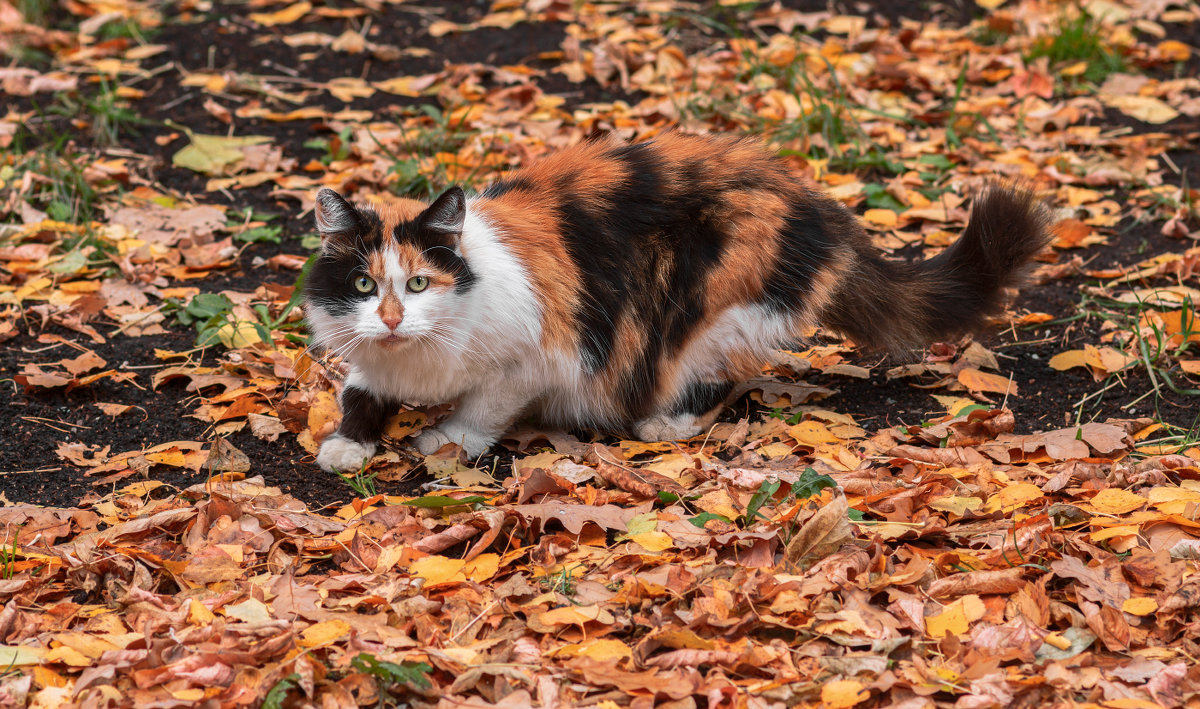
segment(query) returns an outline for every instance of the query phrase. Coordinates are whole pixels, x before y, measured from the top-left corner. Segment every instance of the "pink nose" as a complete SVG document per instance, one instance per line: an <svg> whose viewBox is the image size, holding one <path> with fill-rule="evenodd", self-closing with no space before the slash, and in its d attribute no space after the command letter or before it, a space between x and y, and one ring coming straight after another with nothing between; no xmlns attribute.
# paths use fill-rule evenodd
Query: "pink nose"
<svg viewBox="0 0 1200 709"><path fill-rule="evenodd" d="M381 319L386 326L391 330L395 330L402 321L402 317L381 317Z"/></svg>

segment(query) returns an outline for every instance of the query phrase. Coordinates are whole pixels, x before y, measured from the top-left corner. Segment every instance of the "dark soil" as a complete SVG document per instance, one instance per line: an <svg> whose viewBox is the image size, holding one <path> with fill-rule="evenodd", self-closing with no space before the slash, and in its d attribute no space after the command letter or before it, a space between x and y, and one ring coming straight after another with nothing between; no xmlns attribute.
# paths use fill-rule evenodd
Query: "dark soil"
<svg viewBox="0 0 1200 709"><path fill-rule="evenodd" d="M276 30L274 41L256 41L271 31L248 25L246 5L217 5L209 15L170 19L151 40L169 48L147 65L172 66L137 86L147 94L133 106L150 122L122 141L122 147L153 157L153 178L166 188L236 207L280 214L285 236L282 244L258 243L246 249L238 266L204 282L204 289L251 291L266 280L288 282L291 276L252 268L252 260L280 253L303 254L299 239L313 230L294 202L270 197L270 186L234 191L231 199L220 193L204 194L204 177L171 166L171 155L183 145L183 137L161 145L157 138L178 132L163 122L170 120L204 133L225 133L229 128L203 110L204 93L179 85L184 72L235 71L322 82L337 77L361 77L371 81L438 71L447 63L523 64L546 73L537 80L544 91L565 97L568 107L620 99L634 102L641 98L591 83L571 84L538 55L560 49L567 28L563 23L526 24L434 38L425 29L433 19L475 20L490 8L490 0L471 0L423 9L399 5L372 15L368 39L377 43L430 49L431 55L384 61L313 47L290 48L280 40L284 32L315 31L336 35L351 27L361 30L364 18L309 22ZM193 332L180 328L162 336L112 339L104 345L89 346L112 367L137 372L138 387L104 381L68 393L23 393L11 379L25 363L46 363L78 354L61 345L49 347L26 334L0 345L0 385L13 391L0 394L0 419L10 427L0 452L0 493L10 501L69 506L104 491L54 453L61 442L84 442L121 452L163 442L207 440L208 424L188 416L194 404L181 384L168 384L153 393L149 389L153 348L183 350L192 347ZM1098 340L1098 322L1085 319L1013 333L993 333L980 337L1017 376L1021 396L1008 399L1021 432L1060 427L1079 414L1085 420L1153 414L1185 429L1196 424L1195 402L1150 396L1130 406L1152 388L1148 379L1132 377L1077 413L1075 402L1100 387L1082 370L1055 372L1046 363L1057 352ZM873 367L870 380L816 375L809 380L837 391L823 406L852 415L869 429L920 422L941 411L930 395L945 390L918 388L912 380L887 381L883 373L897 361ZM242 430L228 439L254 461L253 472L315 507L346 500L354 494L333 476L322 473L289 434L267 444ZM887 3L784 0L784 5L807 12L829 9L845 14L864 13L872 24L896 26L901 20L967 22L980 11L974 2L931 3L910 1ZM1158 225L1123 223L1105 244L1082 252L1093 268L1125 264L1181 246L1161 235ZM320 121L277 122L235 119L236 133L267 135L301 163L321 156L321 151L302 146L310 138L330 135ZM1017 307L1065 318L1075 314L1084 278L1077 277L1025 288ZM380 113L409 109L423 101L379 92L350 106ZM1150 127L1117 114L1107 117L1138 132L1167 131L1189 140L1200 128L1195 120ZM1167 180L1200 179L1200 155L1182 148L1168 154L1181 174L1168 173ZM153 477L180 488L204 479L204 474L181 474L159 466ZM725 419L764 413L745 398L729 406ZM97 402L130 404L137 407L112 420L93 405ZM1170 30L1192 46L1200 45L1200 26ZM334 111L347 105L321 92L308 102ZM413 486L380 484L381 492L404 492ZM496 463L502 473L512 455L502 455ZM1195 52L1187 70L1200 70ZM879 360L863 357L859 364L875 366ZM71 339L73 333L48 329Z"/></svg>

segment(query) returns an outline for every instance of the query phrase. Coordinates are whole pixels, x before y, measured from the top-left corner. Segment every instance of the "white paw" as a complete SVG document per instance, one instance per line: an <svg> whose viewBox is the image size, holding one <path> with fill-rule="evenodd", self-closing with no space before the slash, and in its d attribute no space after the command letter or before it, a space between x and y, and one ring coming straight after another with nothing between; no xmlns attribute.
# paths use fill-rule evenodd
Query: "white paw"
<svg viewBox="0 0 1200 709"><path fill-rule="evenodd" d="M638 439L649 442L658 441L672 441L692 438L701 432L700 418L692 414L678 414L676 415L657 415L637 422L634 427L634 433Z"/></svg>
<svg viewBox="0 0 1200 709"><path fill-rule="evenodd" d="M376 444L357 442L337 434L333 434L324 440L320 447L316 461L323 471L357 472L362 468L364 461L373 457L376 450Z"/></svg>
<svg viewBox="0 0 1200 709"><path fill-rule="evenodd" d="M445 424L426 429L412 439L415 446L422 454L427 455L434 453L449 442L461 446L468 458L475 458L487 451L495 442L496 438L471 430L467 430L451 425Z"/></svg>
<svg viewBox="0 0 1200 709"><path fill-rule="evenodd" d="M434 453L443 446L450 442L448 438L436 427L427 428L411 439L412 443L422 455L430 455Z"/></svg>

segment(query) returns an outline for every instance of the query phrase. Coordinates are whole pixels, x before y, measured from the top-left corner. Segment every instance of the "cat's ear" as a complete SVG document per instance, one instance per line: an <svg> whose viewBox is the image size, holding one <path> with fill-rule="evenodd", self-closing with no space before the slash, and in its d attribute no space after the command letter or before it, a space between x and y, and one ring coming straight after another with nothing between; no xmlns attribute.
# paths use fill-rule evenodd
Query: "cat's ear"
<svg viewBox="0 0 1200 709"><path fill-rule="evenodd" d="M323 243L328 237L350 236L360 231L363 226L363 221L357 209L334 190L327 188L323 188L317 193L315 209L315 218L317 229L321 236Z"/></svg>
<svg viewBox="0 0 1200 709"><path fill-rule="evenodd" d="M466 209L466 197L460 186L453 186L440 195L420 216L422 228L441 234L456 237L462 233Z"/></svg>

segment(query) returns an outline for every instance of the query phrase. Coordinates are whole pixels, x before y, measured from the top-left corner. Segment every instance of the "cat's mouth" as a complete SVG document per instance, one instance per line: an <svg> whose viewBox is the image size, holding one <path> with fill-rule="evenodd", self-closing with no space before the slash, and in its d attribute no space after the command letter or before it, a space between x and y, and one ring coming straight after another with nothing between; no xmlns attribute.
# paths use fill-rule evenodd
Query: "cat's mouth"
<svg viewBox="0 0 1200 709"><path fill-rule="evenodd" d="M385 347L393 347L407 342L412 338L406 334L396 333L393 332L379 337L376 341L379 344Z"/></svg>

